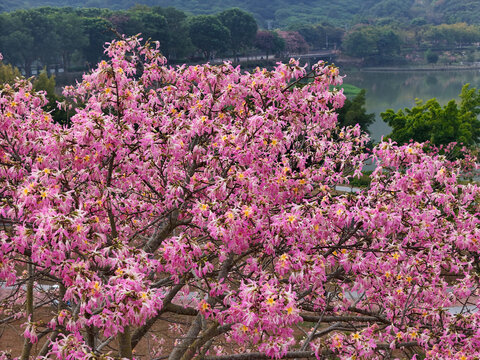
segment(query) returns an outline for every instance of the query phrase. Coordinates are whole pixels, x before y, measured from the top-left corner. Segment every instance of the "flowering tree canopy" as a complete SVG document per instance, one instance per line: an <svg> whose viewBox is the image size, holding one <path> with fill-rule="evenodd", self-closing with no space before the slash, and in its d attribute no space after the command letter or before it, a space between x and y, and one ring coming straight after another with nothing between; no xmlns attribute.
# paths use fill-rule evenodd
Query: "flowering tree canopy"
<svg viewBox="0 0 480 360"><path fill-rule="evenodd" d="M183 334L159 355L169 359L217 359L320 358L361 359L414 358L418 353L429 359L473 359L480 356L480 314L476 311L480 269L479 190L475 184L458 182L462 172L470 170L475 162L468 155L454 162L416 142L401 146L389 141L379 144L369 156L363 148L368 139L357 127L337 128L335 110L343 105L343 93L329 88L341 82L337 67L316 64L309 73L295 61L246 74L228 64L168 67L155 46L141 46L136 37L111 43L106 50L110 60L102 62L78 84L64 91L77 105L69 126L56 125L43 109L45 94L34 92L28 80L5 86L0 93L0 212L3 230L0 234L1 323L23 318L25 343L20 358L90 359L133 358L134 349L153 325L169 312L183 319ZM378 164L369 187L357 193L343 193L335 187L360 174L365 159L372 155ZM38 319L37 312L49 302L57 307L47 321ZM46 301L40 302L37 289L43 289ZM118 346L118 353L108 352L107 345ZM38 341L42 344L35 354L32 345ZM305 87L296 85L308 77Z"/></svg>

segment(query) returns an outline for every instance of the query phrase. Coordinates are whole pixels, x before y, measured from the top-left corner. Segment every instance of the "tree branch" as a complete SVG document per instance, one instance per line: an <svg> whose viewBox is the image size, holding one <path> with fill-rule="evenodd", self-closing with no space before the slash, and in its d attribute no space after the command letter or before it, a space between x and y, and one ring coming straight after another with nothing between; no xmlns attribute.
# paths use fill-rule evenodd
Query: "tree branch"
<svg viewBox="0 0 480 360"><path fill-rule="evenodd" d="M244 354L238 354L215 356L206 356L201 360L269 360L273 358L263 353L246 353ZM291 351L282 356L282 359L306 358L306 359L315 358L314 352L310 351Z"/></svg>

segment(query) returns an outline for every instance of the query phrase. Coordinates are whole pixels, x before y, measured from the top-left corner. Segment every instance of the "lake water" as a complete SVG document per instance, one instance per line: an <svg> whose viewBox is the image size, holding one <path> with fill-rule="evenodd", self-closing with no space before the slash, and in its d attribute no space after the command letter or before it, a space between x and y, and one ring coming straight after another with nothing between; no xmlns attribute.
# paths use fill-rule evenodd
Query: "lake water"
<svg viewBox="0 0 480 360"><path fill-rule="evenodd" d="M426 100L436 98L442 105L453 99L457 99L463 85L469 82L472 87L480 88L480 70L457 70L455 71L425 71L379 72L353 71L347 72L343 82L352 84L360 88L366 88L366 107L368 112L376 114L376 122L370 127L370 131L374 140L376 141L380 140L381 136L390 133L388 125L381 120L380 113L390 108L395 111L407 107L409 108L415 105L415 98Z"/></svg>

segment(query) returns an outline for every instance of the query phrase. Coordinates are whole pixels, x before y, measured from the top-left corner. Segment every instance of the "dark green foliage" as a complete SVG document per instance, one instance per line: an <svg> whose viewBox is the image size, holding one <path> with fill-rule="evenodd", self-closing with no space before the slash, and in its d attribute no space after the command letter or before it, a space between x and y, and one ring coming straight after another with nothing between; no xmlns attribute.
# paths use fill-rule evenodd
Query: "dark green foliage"
<svg viewBox="0 0 480 360"><path fill-rule="evenodd" d="M381 114L382 119L392 127L392 133L388 135L391 139L399 143L406 143L412 140L420 142L429 141L436 146L445 145L452 142L462 143L468 146L472 146L479 143L480 137L480 122L477 117L480 113L480 92L475 88L470 88L467 83L461 90L459 105L455 100L449 101L446 105L441 106L436 99L431 99L425 102L421 100L417 100L416 106L410 109L400 110L396 113L391 109Z"/></svg>
<svg viewBox="0 0 480 360"><path fill-rule="evenodd" d="M370 26L360 26L347 33L343 41L342 46L346 54L351 56L363 58L371 64L380 64L391 60L400 52L401 40L398 32L392 28L387 26L378 27Z"/></svg>
<svg viewBox="0 0 480 360"><path fill-rule="evenodd" d="M439 57L437 53L434 52L430 49L428 49L425 54L425 59L426 59L428 63L434 64L438 62Z"/></svg>
<svg viewBox="0 0 480 360"><path fill-rule="evenodd" d="M465 23L437 24L446 19L464 20L447 13L452 9L463 9L451 0L434 1L395 0L338 0L333 2L329 0L271 0L267 2L262 0L91 0L80 2L69 0L4 0L0 6L4 10L12 10L20 7L49 6L0 14L0 49L6 61L20 68L28 76L36 68L46 66L50 69L85 70L103 58L103 44L110 41L116 36L112 28L123 34L131 35L141 33L143 38L161 41L161 50L170 62L183 62L194 59L196 49L209 59L212 54L234 56L249 49L254 45L268 55L275 53L286 53L298 54L307 50L334 49L343 48L344 54L363 59L366 65L398 65L405 62L405 52L422 51L429 47L439 53L444 49L468 46L472 48L480 39L480 26ZM284 39L283 43L275 37L268 39L263 32L256 38L257 22L263 28L276 28ZM209 14L220 20L221 25L216 21L199 23L194 17ZM456 3L468 3L469 9L475 13L479 7L467 0L460 0ZM197 31L191 31L189 24L195 24ZM474 23L480 23L479 18L470 17ZM86 8L78 6L98 6L103 8ZM304 40L304 46L293 48ZM178 7L162 8L166 5ZM473 54L468 61L475 60ZM51 5L68 6L59 8Z"/></svg>
<svg viewBox="0 0 480 360"><path fill-rule="evenodd" d="M168 42L169 32L167 28L167 22L165 17L161 13L152 12L150 8L136 8L136 9L123 13L125 18L124 22L120 25L119 32L128 36L135 35L141 33L144 39L149 39Z"/></svg>
<svg viewBox="0 0 480 360"><path fill-rule="evenodd" d="M226 10L218 14L218 18L225 27L229 29L230 35L229 47L234 55L243 48L247 48L252 46L257 32L258 27L254 17L250 14L237 8L238 9L232 9Z"/></svg>
<svg viewBox="0 0 480 360"><path fill-rule="evenodd" d="M375 118L375 114L366 112L365 101L365 89L361 89L359 93L351 100L347 97L343 107L337 110L338 116L338 127L351 126L359 124L362 130L368 133L368 127L374 122Z"/></svg>
<svg viewBox="0 0 480 360"><path fill-rule="evenodd" d="M192 43L202 52L207 60L211 58L212 54L216 51L224 51L228 49L228 45L230 38L230 30L222 24L217 16L209 15L199 15L191 18L189 24L189 32Z"/></svg>
<svg viewBox="0 0 480 360"><path fill-rule="evenodd" d="M167 22L168 36L164 39L160 40L161 49L164 55L170 60L183 59L193 52L193 45L190 40L187 16L184 12L171 7L166 8L154 7L153 11L163 16Z"/></svg>
<svg viewBox="0 0 480 360"><path fill-rule="evenodd" d="M6 61L22 69L27 76L32 75L32 66L41 67L45 66L56 69L63 68L66 72L74 68L80 70L91 67L103 57L105 43L111 41L119 33L129 35L135 35L141 32L144 39L152 39L161 43L161 49L166 56L173 59L184 58L193 53L194 49L190 39L187 21L187 16L184 12L171 8L152 8L144 6L137 6L128 11L114 11L103 9L57 8L48 7L17 11L0 14L0 50Z"/></svg>
<svg viewBox="0 0 480 360"><path fill-rule="evenodd" d="M29 8L41 6L53 6L92 7L109 8L113 10L126 10L138 4L152 6L173 7L196 14L214 14L230 8L237 7L252 14L264 28L269 20L274 21L277 26L284 27L295 24L302 23L316 24L327 21L338 26L352 23L369 22L373 19L385 19L406 22L421 18L425 19L430 23L449 23L466 22L472 24L479 23L480 15L480 2L476 0L446 0L438 1L428 0L424 1L404 0L339 0L333 1L327 0L213 0L88 0L81 2L74 0L1 0L0 5L0 11L11 11L23 8Z"/></svg>
<svg viewBox="0 0 480 360"><path fill-rule="evenodd" d="M99 61L103 54L103 47L105 42L109 41L113 38L113 34L110 29L114 26L110 21L100 17L86 17L82 19L85 33L88 39L88 43L83 49L83 54L89 66L93 66L95 64Z"/></svg>
<svg viewBox="0 0 480 360"><path fill-rule="evenodd" d="M441 22L452 23L465 22L469 23L478 24L480 17L480 2L477 0L447 0L443 1L438 1L433 4L433 8L436 14L441 17Z"/></svg>
<svg viewBox="0 0 480 360"><path fill-rule="evenodd" d="M312 49L335 48L341 44L344 33L342 29L326 23L322 24L317 24L313 25L305 24L295 24L289 27L290 30L294 30L299 32Z"/></svg>
<svg viewBox="0 0 480 360"><path fill-rule="evenodd" d="M469 25L465 23L456 23L454 24L444 24L433 26L428 26L424 27L424 38L437 46L461 46L467 44L471 44L480 41L480 30L477 26Z"/></svg>
<svg viewBox="0 0 480 360"><path fill-rule="evenodd" d="M356 57L362 57L374 55L378 52L377 45L378 35L374 28L370 26L366 27L362 27L358 29L354 30L347 34L344 40L342 45L344 50L346 54Z"/></svg>

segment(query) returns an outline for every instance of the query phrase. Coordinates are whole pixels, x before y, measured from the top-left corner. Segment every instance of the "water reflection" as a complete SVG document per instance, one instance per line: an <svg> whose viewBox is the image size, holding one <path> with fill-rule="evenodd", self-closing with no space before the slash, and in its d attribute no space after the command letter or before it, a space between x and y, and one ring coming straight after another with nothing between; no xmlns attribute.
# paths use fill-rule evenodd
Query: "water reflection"
<svg viewBox="0 0 480 360"><path fill-rule="evenodd" d="M370 130L375 141L378 141L382 135L387 135L390 131L388 125L383 122L380 117L380 113L390 108L396 110L414 106L416 98L427 100L431 98L436 98L442 105L447 103L450 99L457 99L463 85L469 82L472 87L480 88L480 72L477 70L462 70L460 71L426 71L404 72L377 72L355 71L347 72L345 82L366 89L366 107L368 112L372 112L376 114L376 122L371 126Z"/></svg>

